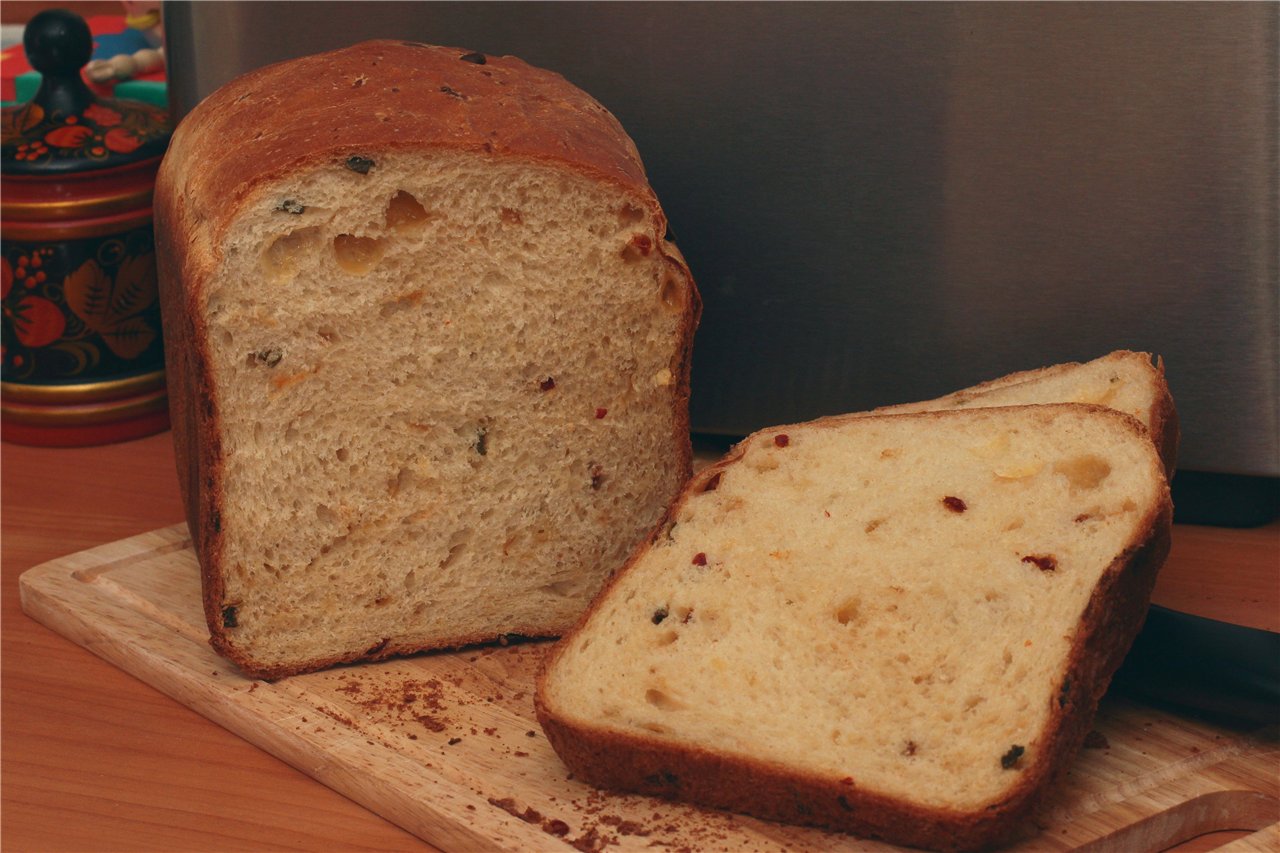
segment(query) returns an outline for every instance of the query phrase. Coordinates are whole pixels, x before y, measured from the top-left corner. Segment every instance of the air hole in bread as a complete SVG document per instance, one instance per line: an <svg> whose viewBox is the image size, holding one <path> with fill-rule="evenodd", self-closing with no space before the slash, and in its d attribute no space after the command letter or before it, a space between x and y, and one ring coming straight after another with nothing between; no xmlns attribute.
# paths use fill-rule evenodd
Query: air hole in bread
<svg viewBox="0 0 1280 853"><path fill-rule="evenodd" d="M326 326L318 328L317 333L318 336L327 343L331 344L339 340L339 335L333 328Z"/></svg>
<svg viewBox="0 0 1280 853"><path fill-rule="evenodd" d="M356 236L348 234L339 234L333 238L333 252L339 267L350 274L363 275L369 272L381 258L383 253L382 241L377 238Z"/></svg>
<svg viewBox="0 0 1280 853"><path fill-rule="evenodd" d="M335 452L336 459L346 462L349 457L349 450L345 447L339 447Z"/></svg>
<svg viewBox="0 0 1280 853"><path fill-rule="evenodd" d="M660 734L664 734L668 732L668 728L660 724L649 722L643 722L638 724L640 728Z"/></svg>
<svg viewBox="0 0 1280 853"><path fill-rule="evenodd" d="M299 229L278 237L265 248L262 255L262 265L266 273L274 280L278 281L289 277L296 272L303 256L314 251L314 247L320 241L319 229L314 227Z"/></svg>
<svg viewBox="0 0 1280 853"><path fill-rule="evenodd" d="M411 569L406 574L403 580L404 587L408 590L412 590L416 588L420 582L415 569Z"/></svg>
<svg viewBox="0 0 1280 853"><path fill-rule="evenodd" d="M861 606L860 598L852 597L841 603L834 611L834 616L837 622L842 625L847 625L856 620Z"/></svg>
<svg viewBox="0 0 1280 853"><path fill-rule="evenodd" d="M315 511L318 519L327 524L336 524L339 520L338 515L328 506L324 504L318 504Z"/></svg>
<svg viewBox="0 0 1280 853"><path fill-rule="evenodd" d="M631 204L624 204L619 208L618 215L618 222L619 230L629 230L644 220L645 216L644 210Z"/></svg>
<svg viewBox="0 0 1280 853"><path fill-rule="evenodd" d="M414 473L412 469L408 467L403 467L398 470L396 475L388 480L387 488L389 496L394 497L412 485L414 481Z"/></svg>
<svg viewBox="0 0 1280 853"><path fill-rule="evenodd" d="M868 522L864 528L864 532L867 534L871 534L885 523L886 519L882 518L876 518Z"/></svg>
<svg viewBox="0 0 1280 853"><path fill-rule="evenodd" d="M1089 490L1097 488L1111 474L1111 465L1105 460L1095 455L1088 454L1054 462L1053 472L1066 476L1072 490Z"/></svg>
<svg viewBox="0 0 1280 853"><path fill-rule="evenodd" d="M648 256L653 248L653 240L645 234L634 234L624 246L620 252L620 257L627 263L638 263Z"/></svg>
<svg viewBox="0 0 1280 853"><path fill-rule="evenodd" d="M539 588L552 595L560 597L571 597L577 592L579 584L577 580L561 580L546 584Z"/></svg>
<svg viewBox="0 0 1280 853"><path fill-rule="evenodd" d="M519 210L507 207L501 207L499 213L500 218L503 223L510 225L520 225L524 222L522 213Z"/></svg>
<svg viewBox="0 0 1280 853"><path fill-rule="evenodd" d="M449 539L449 554L444 556L444 561L440 563L440 569L447 569L458 561L458 557L461 557L471 539L471 529L463 529L453 534Z"/></svg>
<svg viewBox="0 0 1280 853"><path fill-rule="evenodd" d="M329 542L320 547L319 552L321 556L329 554L334 549L345 544L348 539L348 535L344 534L336 537Z"/></svg>
<svg viewBox="0 0 1280 853"><path fill-rule="evenodd" d="M670 645L676 642L679 636L678 631L670 630L659 635L656 640L656 645L661 647Z"/></svg>
<svg viewBox="0 0 1280 853"><path fill-rule="evenodd" d="M665 308L673 313L679 313L685 310L687 298L687 290L677 276L670 274L663 276L660 292L660 301Z"/></svg>
<svg viewBox="0 0 1280 853"><path fill-rule="evenodd" d="M466 531L468 537L451 545L445 558L440 565L440 569L446 569L455 564L465 550L469 537L470 531Z"/></svg>
<svg viewBox="0 0 1280 853"><path fill-rule="evenodd" d="M400 190L389 200L385 216L385 223L387 228L401 232L418 229L433 217L414 196L406 191Z"/></svg>
<svg viewBox="0 0 1280 853"><path fill-rule="evenodd" d="M675 711L683 709L685 705L672 697L667 693L659 689L649 688L645 694L645 699L649 704L662 711Z"/></svg>

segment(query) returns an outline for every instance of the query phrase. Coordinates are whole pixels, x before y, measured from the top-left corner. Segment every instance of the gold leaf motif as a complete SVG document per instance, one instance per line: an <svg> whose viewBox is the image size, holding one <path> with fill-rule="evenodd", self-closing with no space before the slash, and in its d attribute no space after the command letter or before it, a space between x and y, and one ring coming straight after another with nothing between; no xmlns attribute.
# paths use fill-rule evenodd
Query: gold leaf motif
<svg viewBox="0 0 1280 853"><path fill-rule="evenodd" d="M111 305L111 281L96 261L89 260L66 277L64 284L64 296L67 304L72 310L91 330L101 332Z"/></svg>
<svg viewBox="0 0 1280 853"><path fill-rule="evenodd" d="M121 126L142 141L149 141L167 132L166 112L153 107L132 109L124 114Z"/></svg>
<svg viewBox="0 0 1280 853"><path fill-rule="evenodd" d="M152 254L126 258L119 268L114 282L96 261L87 261L64 280L64 297L67 304L91 331L98 333L108 348L121 359L134 359L144 352L156 337L156 328L138 313L153 305L157 294L155 269Z"/></svg>
<svg viewBox="0 0 1280 853"><path fill-rule="evenodd" d="M110 321L120 321L138 313L151 305L157 298L157 280L155 263L151 252L141 255L127 257L118 269L107 315Z"/></svg>
<svg viewBox="0 0 1280 853"><path fill-rule="evenodd" d="M155 339L155 331L142 317L134 317L114 324L109 328L101 332L102 337L109 349L119 357L125 359L136 359L150 344Z"/></svg>
<svg viewBox="0 0 1280 853"><path fill-rule="evenodd" d="M32 128L39 124L43 119L45 114L43 108L34 101L30 101L25 106L5 113L1 131L3 145L15 144L21 141L22 137Z"/></svg>

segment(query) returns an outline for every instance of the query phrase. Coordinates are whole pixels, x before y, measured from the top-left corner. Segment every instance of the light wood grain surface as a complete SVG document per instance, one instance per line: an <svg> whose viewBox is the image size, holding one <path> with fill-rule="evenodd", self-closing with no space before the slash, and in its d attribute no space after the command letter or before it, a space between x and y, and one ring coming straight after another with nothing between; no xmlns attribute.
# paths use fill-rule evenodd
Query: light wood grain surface
<svg viewBox="0 0 1280 853"><path fill-rule="evenodd" d="M433 848L31 620L19 610L17 579L24 570L51 559L182 521L169 436L164 434L124 444L89 449L45 449L0 445L2 524L0 531L0 567L3 577L0 665L2 732L3 819L0 844L6 850L88 851L379 850L429 851ZM1280 630L1280 525L1240 531L1178 526L1171 556L1157 589L1156 602L1191 612Z"/></svg>

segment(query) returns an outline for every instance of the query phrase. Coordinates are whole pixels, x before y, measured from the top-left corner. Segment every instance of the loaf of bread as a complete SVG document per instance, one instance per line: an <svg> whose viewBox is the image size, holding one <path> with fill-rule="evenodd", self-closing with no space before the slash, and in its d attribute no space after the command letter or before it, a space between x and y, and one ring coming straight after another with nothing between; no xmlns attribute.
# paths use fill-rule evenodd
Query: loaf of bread
<svg viewBox="0 0 1280 853"><path fill-rule="evenodd" d="M539 677L536 711L551 743L576 777L597 785L685 800L788 822L818 825L914 846L944 849L976 849L1015 834L1051 780L1079 747L1106 686L1142 623L1156 573L1168 550L1171 508L1163 466L1144 426L1128 415L1097 405L1061 404L832 418L757 432L692 480L651 539L611 581L578 626L552 650Z"/></svg>
<svg viewBox="0 0 1280 853"><path fill-rule="evenodd" d="M687 405L690 346L701 303L686 265L666 236L666 221L632 142L605 108L559 76L514 59L402 41L376 41L251 72L214 93L181 122L156 182L155 215L174 440L188 519L202 568L204 605L215 648L254 676L277 677L343 662L519 635L557 635L574 623L605 579L658 522L690 472Z"/></svg>
<svg viewBox="0 0 1280 853"><path fill-rule="evenodd" d="M1015 373L928 401L883 407L874 411L878 414L900 413L963 408L1073 402L1103 405L1133 416L1147 428L1161 455L1167 475L1171 478L1174 472L1180 434L1176 411L1164 374L1163 363L1146 352L1117 351L1085 363L1067 363Z"/></svg>

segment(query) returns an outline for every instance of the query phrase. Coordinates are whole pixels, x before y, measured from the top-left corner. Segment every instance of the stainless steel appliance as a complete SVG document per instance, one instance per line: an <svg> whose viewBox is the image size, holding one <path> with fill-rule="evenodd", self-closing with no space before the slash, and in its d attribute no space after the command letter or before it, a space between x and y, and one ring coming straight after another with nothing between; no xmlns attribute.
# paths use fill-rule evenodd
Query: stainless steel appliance
<svg viewBox="0 0 1280 853"><path fill-rule="evenodd" d="M634 137L706 299L695 355L692 423L698 431L730 435L775 423L936 395L1010 371L1127 348L1162 353L1183 422L1182 469L1269 478L1280 476L1280 227L1277 213L1280 5L1251 3L1036 4L440 3L168 3L165 12L173 99L179 113L238 72L273 61L373 37L409 38L519 56L560 72L611 108Z"/></svg>

